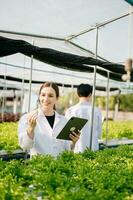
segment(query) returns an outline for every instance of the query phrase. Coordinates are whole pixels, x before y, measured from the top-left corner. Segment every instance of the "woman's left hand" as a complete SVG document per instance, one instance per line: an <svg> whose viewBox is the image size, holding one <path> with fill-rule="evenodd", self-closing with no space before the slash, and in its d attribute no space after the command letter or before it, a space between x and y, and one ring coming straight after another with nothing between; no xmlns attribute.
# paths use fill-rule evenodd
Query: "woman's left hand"
<svg viewBox="0 0 133 200"><path fill-rule="evenodd" d="M69 136L73 143L74 144L79 140L80 136L80 132L75 133L77 132L72 132Z"/></svg>

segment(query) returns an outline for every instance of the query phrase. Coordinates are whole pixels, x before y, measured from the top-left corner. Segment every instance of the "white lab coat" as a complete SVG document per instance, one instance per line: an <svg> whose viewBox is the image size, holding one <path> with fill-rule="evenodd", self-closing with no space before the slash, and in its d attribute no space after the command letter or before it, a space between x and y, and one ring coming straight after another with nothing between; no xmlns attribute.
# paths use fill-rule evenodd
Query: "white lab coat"
<svg viewBox="0 0 133 200"><path fill-rule="evenodd" d="M53 129L51 127L45 116L41 110L39 108L37 120L37 124L34 131L34 139L32 140L28 135L26 131L27 127L28 127L27 114L23 115L20 120L19 123L18 134L19 132L19 143L22 148L29 151L31 156L39 154L49 154L55 156L65 150L70 150L70 142L68 141L57 139L56 138L56 137L67 122L68 121L64 116L60 115L56 112L55 113L55 119Z"/></svg>
<svg viewBox="0 0 133 200"><path fill-rule="evenodd" d="M83 118L88 119L88 121L81 131L80 139L77 142L75 146L74 151L75 153L82 152L88 147L89 149L90 147L90 141L91 123L91 118L92 106L89 102L85 101L86 102L79 103L73 106L66 110L66 112L65 116L69 119L73 116L75 116ZM100 109L95 107L94 110L94 116L93 131L92 142L92 146L91 150L95 151L99 149L98 138L102 137L101 136L102 130L102 117Z"/></svg>

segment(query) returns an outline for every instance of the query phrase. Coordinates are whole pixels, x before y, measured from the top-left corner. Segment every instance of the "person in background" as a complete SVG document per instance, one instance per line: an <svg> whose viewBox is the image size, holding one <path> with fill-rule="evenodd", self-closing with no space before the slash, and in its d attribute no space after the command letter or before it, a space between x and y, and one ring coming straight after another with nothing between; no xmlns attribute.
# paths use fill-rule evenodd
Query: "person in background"
<svg viewBox="0 0 133 200"><path fill-rule="evenodd" d="M31 112L26 114L22 116L19 122L18 133L19 143L21 147L25 150L29 151L29 152L31 156L39 154L49 154L55 156L56 156L60 153L65 150L73 150L75 145L75 144L79 138L79 133L74 132L70 134L70 141L68 141L56 139L56 137L62 129L67 122L68 120L63 116L59 114L55 111L55 105L58 99L59 95L59 90L58 86L54 83L50 82L46 82L40 87L39 96L40 107Z"/></svg>
<svg viewBox="0 0 133 200"><path fill-rule="evenodd" d="M94 151L98 150L99 148L98 138L99 139L100 139L102 131L102 117L100 109L96 107L94 107L93 129L92 136L92 143L91 147L90 146L91 125L91 119L92 107L91 103L93 87L88 84L80 84L77 89L77 93L79 98L79 102L75 105L67 109L65 115L68 119L74 116L83 118L88 119L88 121L87 123L81 131L81 133L80 137L75 146L74 151L75 153L82 152L87 148L90 148Z"/></svg>

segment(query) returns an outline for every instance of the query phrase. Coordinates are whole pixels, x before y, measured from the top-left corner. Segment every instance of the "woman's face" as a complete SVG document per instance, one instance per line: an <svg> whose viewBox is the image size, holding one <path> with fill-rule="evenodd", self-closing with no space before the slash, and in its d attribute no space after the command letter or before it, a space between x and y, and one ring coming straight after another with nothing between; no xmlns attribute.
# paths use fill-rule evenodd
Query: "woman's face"
<svg viewBox="0 0 133 200"><path fill-rule="evenodd" d="M54 89L51 87L46 87L42 88L40 95L39 99L40 97L40 103L43 108L47 110L50 109L50 110L53 109L53 108L57 101L56 93Z"/></svg>

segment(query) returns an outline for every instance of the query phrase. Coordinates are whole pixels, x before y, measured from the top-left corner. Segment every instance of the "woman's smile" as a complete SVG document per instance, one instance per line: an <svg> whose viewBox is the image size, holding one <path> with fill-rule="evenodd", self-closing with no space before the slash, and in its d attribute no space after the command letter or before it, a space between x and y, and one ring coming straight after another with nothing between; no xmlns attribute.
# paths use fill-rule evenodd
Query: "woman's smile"
<svg viewBox="0 0 133 200"><path fill-rule="evenodd" d="M46 87L42 89L40 95L40 103L42 107L44 110L48 108L49 110L53 110L54 107L57 101L57 99L55 91L52 87Z"/></svg>

